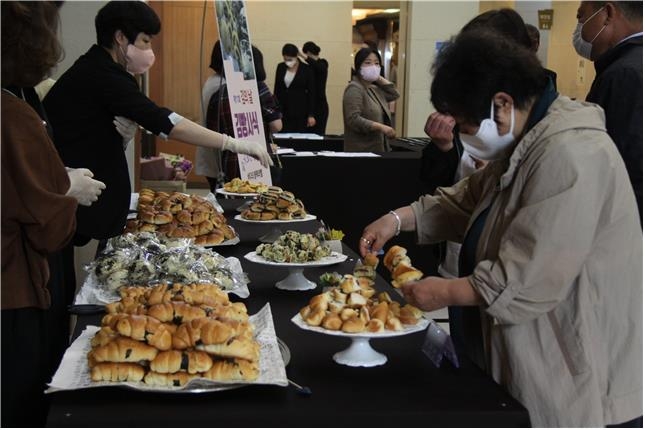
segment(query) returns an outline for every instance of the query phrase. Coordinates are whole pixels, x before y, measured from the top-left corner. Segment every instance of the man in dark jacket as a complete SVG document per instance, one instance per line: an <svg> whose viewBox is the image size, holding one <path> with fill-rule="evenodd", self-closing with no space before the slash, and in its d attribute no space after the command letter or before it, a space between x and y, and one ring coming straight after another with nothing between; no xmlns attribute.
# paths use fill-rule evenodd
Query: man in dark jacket
<svg viewBox="0 0 645 430"><path fill-rule="evenodd" d="M579 55L594 61L596 75L586 100L600 105L605 110L607 131L616 145L626 165L636 197L642 224L642 154L643 144L642 65L643 61L642 48L642 1L624 1L608 2L582 1L577 13L578 25L574 34L574 46Z"/></svg>

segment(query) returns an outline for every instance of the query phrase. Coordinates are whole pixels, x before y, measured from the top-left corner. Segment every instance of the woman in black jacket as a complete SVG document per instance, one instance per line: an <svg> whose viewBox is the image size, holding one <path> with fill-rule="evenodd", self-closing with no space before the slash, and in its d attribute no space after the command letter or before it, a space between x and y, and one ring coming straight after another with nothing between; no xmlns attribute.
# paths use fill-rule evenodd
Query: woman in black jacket
<svg viewBox="0 0 645 430"><path fill-rule="evenodd" d="M325 135L326 126L329 113L329 109L326 94L326 85L328 74L328 62L324 58L320 58L320 47L310 40L304 44L302 50L304 54L307 58L307 62L312 69L316 86L316 103L315 114L316 124L312 132L321 135Z"/></svg>
<svg viewBox="0 0 645 430"><path fill-rule="evenodd" d="M298 59L298 48L292 44L285 44L282 50L284 61L277 65L274 89L275 96L278 100L283 116L283 132L314 132L313 128L316 124L315 111L316 94L314 76L309 66Z"/></svg>

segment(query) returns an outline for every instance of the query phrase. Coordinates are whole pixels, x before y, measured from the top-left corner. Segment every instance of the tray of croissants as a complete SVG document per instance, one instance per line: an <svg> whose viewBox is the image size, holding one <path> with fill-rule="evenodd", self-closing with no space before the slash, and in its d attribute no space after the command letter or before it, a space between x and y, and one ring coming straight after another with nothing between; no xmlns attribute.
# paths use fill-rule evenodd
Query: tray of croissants
<svg viewBox="0 0 645 430"><path fill-rule="evenodd" d="M214 205L204 197L177 192L170 193L148 189L141 189L138 194L137 211L136 218L127 220L125 231L130 233L143 232L154 232L173 238L191 238L195 244L206 247L228 245L239 243L239 238L233 228L228 224L224 215L216 210Z"/></svg>
<svg viewBox="0 0 645 430"><path fill-rule="evenodd" d="M223 390L247 384L267 384L284 386L288 384L280 347L276 336L270 307L268 303L257 313L249 317L244 303L230 301L227 293L212 284L161 284L154 288L133 287L121 291L121 300L108 304L100 327L88 326L67 351L50 385L50 391L66 390L114 385L121 385L140 390L198 392Z"/></svg>
<svg viewBox="0 0 645 430"><path fill-rule="evenodd" d="M377 293L374 287L378 258L373 254L368 254L364 262L360 262L356 265L352 274L340 275L336 273L323 275L320 281L328 286L324 292L313 297L291 320L302 329L328 334L349 337L393 337L418 331L427 327L429 321L424 318L421 310L409 304L402 305L397 301L393 300L386 291ZM393 274L392 255L386 254L386 266ZM409 258L400 257L396 263L412 266Z"/></svg>

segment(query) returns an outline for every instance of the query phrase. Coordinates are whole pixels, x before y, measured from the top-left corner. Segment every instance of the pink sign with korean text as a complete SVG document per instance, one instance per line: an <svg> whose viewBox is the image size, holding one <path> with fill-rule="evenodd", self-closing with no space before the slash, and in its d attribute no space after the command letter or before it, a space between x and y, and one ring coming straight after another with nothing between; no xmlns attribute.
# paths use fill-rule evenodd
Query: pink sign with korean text
<svg viewBox="0 0 645 430"><path fill-rule="evenodd" d="M266 145L266 140L257 83L256 79L244 1L218 0L214 2L219 34L231 114L235 138L248 141L257 144ZM238 154L238 159L241 179L245 179L271 185L270 169L262 166L258 160L246 155Z"/></svg>

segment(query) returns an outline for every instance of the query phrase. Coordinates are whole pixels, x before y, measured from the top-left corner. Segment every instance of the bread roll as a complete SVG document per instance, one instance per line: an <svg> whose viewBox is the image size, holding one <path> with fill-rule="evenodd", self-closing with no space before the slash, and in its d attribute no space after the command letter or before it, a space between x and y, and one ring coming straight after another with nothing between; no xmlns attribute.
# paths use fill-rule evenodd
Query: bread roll
<svg viewBox="0 0 645 430"><path fill-rule="evenodd" d="M130 362L149 361L154 359L158 353L157 349L142 342L136 341L132 339L123 337L118 337L105 345L97 347L92 350L94 359L98 362Z"/></svg>
<svg viewBox="0 0 645 430"><path fill-rule="evenodd" d="M157 230L157 224L147 223L143 222L139 227L138 231L141 232L153 232Z"/></svg>
<svg viewBox="0 0 645 430"><path fill-rule="evenodd" d="M209 370L213 363L212 359L207 353L200 351L167 351L159 353L155 359L150 362L150 369L155 372L162 373L175 373L180 371L184 371L190 374L200 373Z"/></svg>
<svg viewBox="0 0 645 430"><path fill-rule="evenodd" d="M399 245L394 245L388 250L383 259L383 263L388 270L392 272L393 266L392 261L396 256L407 255L407 250Z"/></svg>
<svg viewBox="0 0 645 430"><path fill-rule="evenodd" d="M198 225L203 222L209 220L210 216L211 215L207 212L200 209L201 210L195 210L192 214L192 224L194 225Z"/></svg>
<svg viewBox="0 0 645 430"><path fill-rule="evenodd" d="M364 258L364 263L369 266L373 267L375 270L378 265L379 260L376 254L368 253Z"/></svg>
<svg viewBox="0 0 645 430"><path fill-rule="evenodd" d="M342 326L342 331L348 333L359 333L365 331L366 323L362 319L357 316L354 316L345 321Z"/></svg>
<svg viewBox="0 0 645 430"><path fill-rule="evenodd" d="M193 375L183 372L177 372L173 374L164 374L151 371L146 374L144 378L144 382L149 385L161 386L170 387L179 387L187 384L191 380L201 376L197 374Z"/></svg>
<svg viewBox="0 0 645 430"><path fill-rule="evenodd" d="M372 319L367 323L366 329L370 332L374 333L376 332L380 332L384 331L384 323L379 319Z"/></svg>
<svg viewBox="0 0 645 430"><path fill-rule="evenodd" d="M401 262L395 266L391 274L392 278L396 279L405 273L408 272L416 270L415 268L406 263L402 262Z"/></svg>
<svg viewBox="0 0 645 430"><path fill-rule="evenodd" d="M210 369L202 375L205 378L210 380L227 382L230 381L252 381L257 379L259 375L259 369L256 363L249 361L236 359L234 360L222 360L215 361Z"/></svg>
<svg viewBox="0 0 645 430"><path fill-rule="evenodd" d="M351 318L359 316L357 310L350 308L346 308L341 311L339 317L340 315L341 320L346 321Z"/></svg>
<svg viewBox="0 0 645 430"><path fill-rule="evenodd" d="M144 377L145 372L143 366L133 363L99 363L91 368L91 379L94 381L123 382L140 382Z"/></svg>
<svg viewBox="0 0 645 430"><path fill-rule="evenodd" d="M195 239L195 244L197 245L206 247L211 246L215 246L220 244L225 240L224 236L220 230L214 230L209 233L198 236Z"/></svg>
<svg viewBox="0 0 645 430"><path fill-rule="evenodd" d="M182 210L175 214L177 221L183 224L193 224L192 220L192 216L191 213L187 210Z"/></svg>
<svg viewBox="0 0 645 430"><path fill-rule="evenodd" d="M349 295L349 297L347 301L347 305L354 308L360 308L361 306L365 306L367 303L367 299L359 293L354 292Z"/></svg>
<svg viewBox="0 0 645 430"><path fill-rule="evenodd" d="M388 304L385 302L381 302L373 308L370 315L372 320L373 319L377 319L383 322L384 323L386 322L389 309Z"/></svg>
<svg viewBox="0 0 645 430"><path fill-rule="evenodd" d="M250 361L258 361L260 352L259 344L254 340L246 338L233 338L232 340L224 344L197 345L196 350L204 351L216 356L228 358L238 358Z"/></svg>
<svg viewBox="0 0 645 430"><path fill-rule="evenodd" d="M204 221L196 225L196 231L197 235L202 235L207 234L213 231L214 227L211 221L207 220Z"/></svg>
<svg viewBox="0 0 645 430"><path fill-rule="evenodd" d="M320 326L324 317L325 317L325 311L321 309L311 309L311 310L305 319L305 321L308 325L313 326Z"/></svg>
<svg viewBox="0 0 645 430"><path fill-rule="evenodd" d="M398 331L403 330L403 327L401 321L396 317L392 317L387 320L385 324L385 328L389 330Z"/></svg>
<svg viewBox="0 0 645 430"><path fill-rule="evenodd" d="M260 213L258 212L254 212L250 210L245 210L241 215L244 219L255 220L259 220L260 218Z"/></svg>
<svg viewBox="0 0 645 430"><path fill-rule="evenodd" d="M322 323L322 327L329 330L333 330L338 331L342 326L343 322L340 318L338 314L333 313L329 313L323 318Z"/></svg>
<svg viewBox="0 0 645 430"><path fill-rule="evenodd" d="M235 238L236 234L232 227L228 225L221 225L220 229L224 236L225 240L230 240Z"/></svg>
<svg viewBox="0 0 645 430"><path fill-rule="evenodd" d="M403 285L407 283L416 281L420 280L423 276L422 272L416 269L406 272L401 275L391 282L395 288L399 288Z"/></svg>

